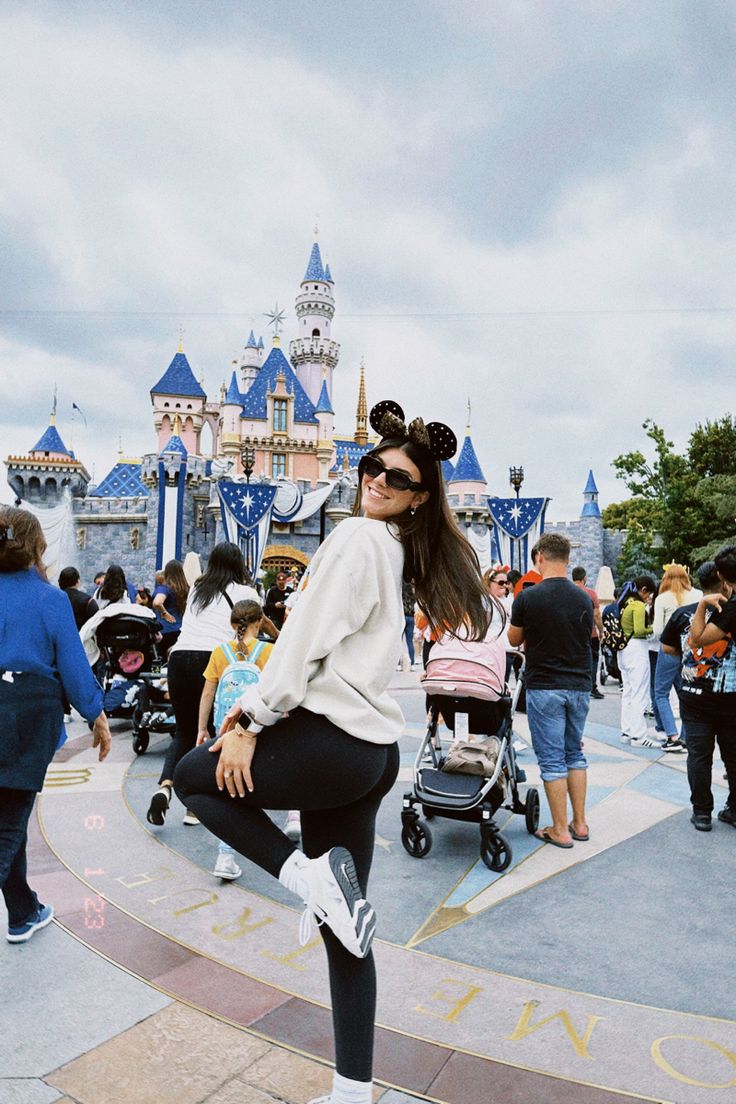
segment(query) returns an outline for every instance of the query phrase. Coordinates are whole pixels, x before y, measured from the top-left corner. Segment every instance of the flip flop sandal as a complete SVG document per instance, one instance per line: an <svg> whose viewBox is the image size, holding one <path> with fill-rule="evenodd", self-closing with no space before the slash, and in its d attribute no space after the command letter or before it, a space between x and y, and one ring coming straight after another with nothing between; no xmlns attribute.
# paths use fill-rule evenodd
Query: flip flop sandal
<svg viewBox="0 0 736 1104"><path fill-rule="evenodd" d="M548 843L556 847L563 849L569 849L573 847L573 842L567 843L560 842L551 837L547 829L543 829L534 833L536 838L545 843Z"/></svg>
<svg viewBox="0 0 736 1104"><path fill-rule="evenodd" d="M589 841L590 837L589 832L585 834L580 834L575 832L571 823L568 827L572 836L573 840L581 842L585 842Z"/></svg>

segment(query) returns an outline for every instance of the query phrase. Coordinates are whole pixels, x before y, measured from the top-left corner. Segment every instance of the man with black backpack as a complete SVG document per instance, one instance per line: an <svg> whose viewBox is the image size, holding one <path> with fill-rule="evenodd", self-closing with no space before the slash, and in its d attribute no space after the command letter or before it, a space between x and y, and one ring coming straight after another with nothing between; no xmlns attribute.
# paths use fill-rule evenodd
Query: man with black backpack
<svg viewBox="0 0 736 1104"><path fill-rule="evenodd" d="M536 833L539 839L560 848L571 849L574 840L588 841L589 833L585 812L587 762L582 750L582 735L590 704L592 655L593 605L587 594L566 577L571 547L566 537L551 532L540 537L533 551L542 581L519 593L513 604L508 639L513 648L525 644L526 660L527 715L533 744L554 823ZM568 823L567 796L572 804L572 822Z"/></svg>

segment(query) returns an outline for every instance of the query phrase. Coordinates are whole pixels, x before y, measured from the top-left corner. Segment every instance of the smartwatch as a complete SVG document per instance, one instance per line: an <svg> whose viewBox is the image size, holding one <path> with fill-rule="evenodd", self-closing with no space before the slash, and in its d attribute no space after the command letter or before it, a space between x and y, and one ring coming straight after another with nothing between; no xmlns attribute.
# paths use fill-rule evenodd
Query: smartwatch
<svg viewBox="0 0 736 1104"><path fill-rule="evenodd" d="M247 712L243 711L236 720L234 727L239 727L250 732L255 735L259 734L262 730L264 726L257 723Z"/></svg>

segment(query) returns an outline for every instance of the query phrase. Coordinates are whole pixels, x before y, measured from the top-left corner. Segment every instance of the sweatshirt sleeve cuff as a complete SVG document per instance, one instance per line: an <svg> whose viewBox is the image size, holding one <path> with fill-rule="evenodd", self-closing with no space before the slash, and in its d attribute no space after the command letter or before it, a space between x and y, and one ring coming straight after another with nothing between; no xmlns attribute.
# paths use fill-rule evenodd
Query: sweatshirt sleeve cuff
<svg viewBox="0 0 736 1104"><path fill-rule="evenodd" d="M257 724L263 727L271 726L283 717L283 713L269 709L263 702L256 684L247 687L240 699L240 704L243 711L249 714Z"/></svg>

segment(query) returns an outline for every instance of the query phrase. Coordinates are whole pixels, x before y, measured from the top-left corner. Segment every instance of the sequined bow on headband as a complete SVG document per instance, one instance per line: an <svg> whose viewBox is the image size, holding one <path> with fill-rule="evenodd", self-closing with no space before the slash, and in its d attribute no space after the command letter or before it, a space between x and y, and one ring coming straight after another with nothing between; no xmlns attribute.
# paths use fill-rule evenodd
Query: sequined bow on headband
<svg viewBox="0 0 736 1104"><path fill-rule="evenodd" d="M426 425L420 417L413 419L407 427L404 413L400 406L391 400L384 400L373 407L370 414L370 425L384 439L407 440L427 450L432 458L438 461L447 460L454 456L457 450L457 440L452 430L442 423L433 422Z"/></svg>

